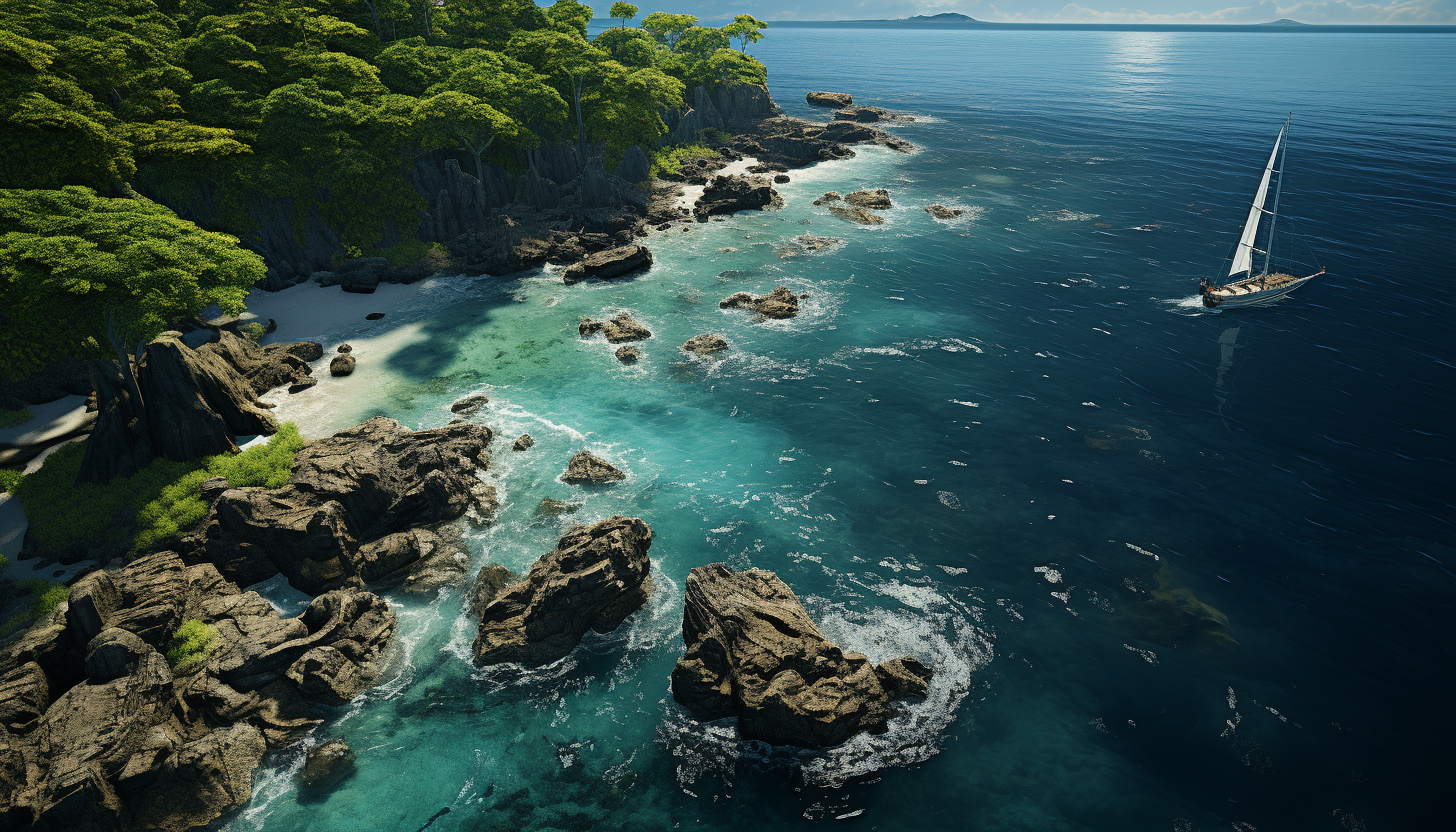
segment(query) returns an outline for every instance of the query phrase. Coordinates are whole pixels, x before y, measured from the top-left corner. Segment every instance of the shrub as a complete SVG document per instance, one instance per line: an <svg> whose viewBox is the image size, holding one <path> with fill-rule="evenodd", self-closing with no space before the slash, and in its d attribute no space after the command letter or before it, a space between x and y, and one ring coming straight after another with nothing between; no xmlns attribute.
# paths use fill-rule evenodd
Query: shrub
<svg viewBox="0 0 1456 832"><path fill-rule="evenodd" d="M33 413L27 408L23 407L15 410L0 408L0 429L6 429L16 427L26 423L34 418Z"/></svg>
<svg viewBox="0 0 1456 832"><path fill-rule="evenodd" d="M18 469L0 469L0 493L14 493L17 487L23 478L23 472Z"/></svg>
<svg viewBox="0 0 1456 832"><path fill-rule="evenodd" d="M66 586L41 579L29 579L20 583L25 586L33 597L32 602L28 608L14 615L0 626L0 636L4 636L33 622L49 616L68 598L69 591Z"/></svg>
<svg viewBox="0 0 1456 832"><path fill-rule="evenodd" d="M712 148L701 144L694 144L663 148L653 153L652 170L654 175L664 172L675 174L680 173L680 166L683 161L690 158L721 158L720 154Z"/></svg>
<svg viewBox="0 0 1456 832"><path fill-rule="evenodd" d="M254 447L236 455L224 454L186 463L159 458L133 476L102 485L76 482L84 452L84 443L69 444L53 454L41 469L23 479L14 491L25 508L34 539L42 550L53 551L77 545L141 553L189 531L204 519L208 508L198 492L203 480L222 475L233 487L277 487L287 483L295 455L305 445L293 423L285 423L266 445Z"/></svg>
<svg viewBox="0 0 1456 832"><path fill-rule="evenodd" d="M251 321L240 325L239 330L244 336L256 343L261 341L266 334L266 329L262 323L255 321Z"/></svg>
<svg viewBox="0 0 1456 832"><path fill-rule="evenodd" d="M198 669L203 665L218 646L218 632L215 627L194 619L185 622L178 628L168 646L166 653L167 661L176 674L182 675L190 673Z"/></svg>

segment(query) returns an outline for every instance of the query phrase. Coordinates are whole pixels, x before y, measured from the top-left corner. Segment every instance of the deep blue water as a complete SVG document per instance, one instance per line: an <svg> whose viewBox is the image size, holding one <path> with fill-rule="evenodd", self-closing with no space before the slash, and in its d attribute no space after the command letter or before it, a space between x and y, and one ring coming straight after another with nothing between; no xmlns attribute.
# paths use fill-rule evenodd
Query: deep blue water
<svg viewBox="0 0 1456 832"><path fill-rule="evenodd" d="M471 538L475 559L526 568L564 529L532 515L541 497L582 499L581 521L634 513L653 526L657 593L622 629L542 671L474 670L466 659L473 630L457 590L427 604L398 597L400 651L387 681L320 730L355 747L361 771L323 802L299 803L291 784L299 753L276 758L230 830L416 829L443 807L431 830L784 829L821 825L884 830L1390 830L1439 828L1449 821L1453 728L1453 303L1456 249L1456 37L1448 35L902 31L782 29L754 46L786 111L810 116L803 93L824 88L928 118L896 130L920 148L908 157L878 148L791 175L784 210L653 236L654 270L630 281L565 287L550 271L513 279L441 280L376 326L320 334L353 342L361 372L280 401L279 414L318 434L382 412L415 427L444 424L450 401L479 390L493 399L482 418L508 438L530 430L538 445L520 455L499 444L490 476L507 502L498 525ZM888 734L812 755L737 742L731 724L699 725L671 702L667 676L680 651L681 584L690 567L716 560L778 571L839 643L881 659L912 651L940 671L929 698L897 718ZM1212 313L1196 305L1195 285L1227 256L1271 142L1287 111L1294 119L1283 201L1326 274L1275 307ZM629 308L655 332L638 367L620 367L605 344L576 338L577 317ZM779 284L812 293L803 316L772 324L716 308L720 297ZM886 186L896 204L881 227L850 226L809 203L823 191ZM620 463L630 480L586 495L554 480L581 447ZM734 346L722 361L686 360L674 347L702 331L722 332ZM829 255L783 257L789 238L805 233L844 237ZM921 209L934 201L966 209L960 221L936 222ZM1228 625L1202 630L1172 602Z"/></svg>

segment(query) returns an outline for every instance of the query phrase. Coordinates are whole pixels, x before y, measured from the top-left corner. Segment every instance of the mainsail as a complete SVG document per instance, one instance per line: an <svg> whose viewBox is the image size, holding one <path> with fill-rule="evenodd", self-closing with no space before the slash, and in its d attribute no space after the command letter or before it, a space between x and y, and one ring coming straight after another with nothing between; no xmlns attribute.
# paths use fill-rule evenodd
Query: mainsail
<svg viewBox="0 0 1456 832"><path fill-rule="evenodd" d="M1285 135L1285 127L1282 126L1270 156L1244 226L1233 260L1229 275L1251 271L1255 237L1259 226L1264 204L1278 154Z"/></svg>

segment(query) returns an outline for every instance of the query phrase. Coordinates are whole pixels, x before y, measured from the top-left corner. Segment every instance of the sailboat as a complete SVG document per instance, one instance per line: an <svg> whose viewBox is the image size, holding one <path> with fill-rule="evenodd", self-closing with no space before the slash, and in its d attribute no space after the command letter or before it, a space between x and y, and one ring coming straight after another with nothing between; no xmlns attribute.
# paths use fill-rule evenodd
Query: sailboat
<svg viewBox="0 0 1456 832"><path fill-rule="evenodd" d="M1200 294L1205 307L1231 307L1261 304L1280 298L1307 282L1324 273L1324 269L1304 277L1271 270L1275 225L1277 220L1290 121L1288 116L1279 133L1261 179L1239 239L1225 283L1215 283L1205 278L1200 281ZM1268 230L1263 250L1256 247L1256 239L1266 214L1268 218ZM1264 206L1271 181L1278 174L1272 207L1266 210ZM1263 255L1263 268L1255 275L1255 255Z"/></svg>

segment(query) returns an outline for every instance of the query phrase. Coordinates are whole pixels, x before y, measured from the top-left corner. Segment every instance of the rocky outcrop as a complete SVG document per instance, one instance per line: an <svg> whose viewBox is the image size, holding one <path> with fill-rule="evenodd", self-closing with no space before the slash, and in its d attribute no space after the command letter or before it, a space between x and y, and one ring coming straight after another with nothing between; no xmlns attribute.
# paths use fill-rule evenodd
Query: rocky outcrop
<svg viewBox="0 0 1456 832"><path fill-rule="evenodd" d="M334 377L342 377L351 375L354 371L356 366L356 359L351 353L337 354L330 362L329 369L330 375Z"/></svg>
<svg viewBox="0 0 1456 832"><path fill-rule="evenodd" d="M355 754L348 744L342 740L334 739L309 748L300 777L301 784L305 789L313 791L324 791L336 785L355 772Z"/></svg>
<svg viewBox="0 0 1456 832"><path fill-rule="evenodd" d="M226 577L247 586L281 572L294 587L314 595L348 585L392 575L415 561L396 555L400 551L414 552L421 560L436 550L417 537L410 545L395 541L393 555L386 556L366 547L392 534L455 520L474 508L489 513L493 495L474 474L488 464L487 446L494 436L488 428L462 421L432 430L413 432L391 419L378 417L305 447L294 460L291 484L276 489L242 488L226 490L213 505L201 531L190 540L189 560L214 562Z"/></svg>
<svg viewBox="0 0 1456 832"><path fill-rule="evenodd" d="M911 143L871 126L844 120L821 124L786 116L777 116L761 121L751 132L736 139L732 147L736 152L756 157L763 166L777 165L787 168L799 168L821 161L853 157L854 153L849 144L873 143L904 152L914 149Z"/></svg>
<svg viewBox="0 0 1456 832"><path fill-rule="evenodd" d="M602 484L626 479L626 474L619 469L587 451L581 451L572 457L561 478L563 482L574 484Z"/></svg>
<svg viewBox="0 0 1456 832"><path fill-rule="evenodd" d="M622 343L643 340L651 337L652 333L632 316L630 312L621 312L604 322L590 318L584 318L580 321L578 329L580 337L586 338L598 333L603 334L609 343Z"/></svg>
<svg viewBox="0 0 1456 832"><path fill-rule="evenodd" d="M739 292L719 302L719 308L736 308L749 309L770 318L781 319L790 318L798 315L800 299L807 298L807 294L796 294L783 286L778 286L767 295L755 296L747 292Z"/></svg>
<svg viewBox="0 0 1456 832"><path fill-rule="evenodd" d="M615 356L622 364L630 364L634 363L640 359L640 353L639 348L629 346L616 349Z"/></svg>
<svg viewBox="0 0 1456 832"><path fill-rule="evenodd" d="M698 355L709 355L729 349L729 342L720 335L704 333L693 337L681 345L680 349Z"/></svg>
<svg viewBox="0 0 1456 832"><path fill-rule="evenodd" d="M785 244L778 247L776 251L781 259L786 259L804 255L820 255L835 251L845 244L845 238L806 234L792 238Z"/></svg>
<svg viewBox="0 0 1456 832"><path fill-rule="evenodd" d="M832 202L836 202L842 200L842 195L837 192L831 191L825 193L823 196L813 201L812 205L820 206Z"/></svg>
<svg viewBox="0 0 1456 832"><path fill-rule="evenodd" d="M962 216L964 210L952 208L938 204L933 204L925 207L925 209L933 218L944 220L953 219Z"/></svg>
<svg viewBox="0 0 1456 832"><path fill-rule="evenodd" d="M148 555L117 571L94 573L73 586L69 600L52 617L9 644L0 660L0 722L0 817L8 828L33 824L36 828L101 830L184 829L204 826L249 800L253 773L268 750L293 743L320 721L313 704L341 704L373 681L394 626L394 616L382 600L360 589L345 590L320 597L298 618L285 619L264 599L225 580L210 564L187 565L176 553ZM182 621L194 621L214 633L211 650L173 667L162 655Z"/></svg>
<svg viewBox="0 0 1456 832"><path fill-rule="evenodd" d="M706 222L709 216L751 210L758 210L782 207L782 200L767 179L757 176L731 175L727 176L715 176L707 185L702 195L695 202L693 212L698 222Z"/></svg>
<svg viewBox="0 0 1456 832"><path fill-rule="evenodd" d="M301 383L312 376L308 362L322 356L322 345L315 342L300 342L293 344L273 344L261 347L248 338L240 337L226 330L219 330L217 341L198 347L198 353L212 353L221 358L248 381L256 395L261 395L277 387Z"/></svg>
<svg viewBox="0 0 1456 832"><path fill-rule="evenodd" d="M861 731L883 731L897 696L924 690L916 682L928 684L931 670L911 657L885 663L883 672L861 654L845 652L822 636L791 589L772 573L754 568L739 573L719 563L695 568L687 578L683 630L686 651L673 670L671 681L674 699L702 720L737 716L740 734L749 739L814 748L838 745ZM882 677L891 680L894 691L887 689Z"/></svg>
<svg viewBox="0 0 1456 832"><path fill-rule="evenodd" d="M653 261L650 251L644 246L632 244L590 254L563 271L563 281L569 285L588 278L612 279L624 276L650 267Z"/></svg>
<svg viewBox="0 0 1456 832"><path fill-rule="evenodd" d="M852 96L847 93L818 91L820 92L811 92L806 95L807 103L817 106L839 108L848 107L853 103Z"/></svg>
<svg viewBox="0 0 1456 832"><path fill-rule="evenodd" d="M489 398L482 394L471 394L456 401L450 407L450 412L463 416L470 416L476 414L489 403Z"/></svg>
<svg viewBox="0 0 1456 832"><path fill-rule="evenodd" d="M917 119L913 116L877 107L867 106L847 106L834 112L832 118L836 120L864 123L871 123L884 121L913 122Z"/></svg>
<svg viewBox="0 0 1456 832"><path fill-rule="evenodd" d="M480 629L473 650L477 665L515 662L531 666L550 664L566 656L589 630L609 633L646 601L651 591L649 549L654 534L641 519L617 516L591 525L576 527L561 538L555 549L536 561L524 580L505 589L482 609Z"/></svg>
<svg viewBox="0 0 1456 832"><path fill-rule="evenodd" d="M837 217L857 224L868 225L879 225L884 223L884 218L861 207L850 207L835 205L830 207L830 213Z"/></svg>
<svg viewBox="0 0 1456 832"><path fill-rule="evenodd" d="M887 189L865 189L852 192L844 197L844 201L850 205L872 209L889 209L892 205Z"/></svg>
<svg viewBox="0 0 1456 832"><path fill-rule="evenodd" d="M512 446L512 451L523 451L528 449L534 445L534 439L528 434L523 434L515 440Z"/></svg>

